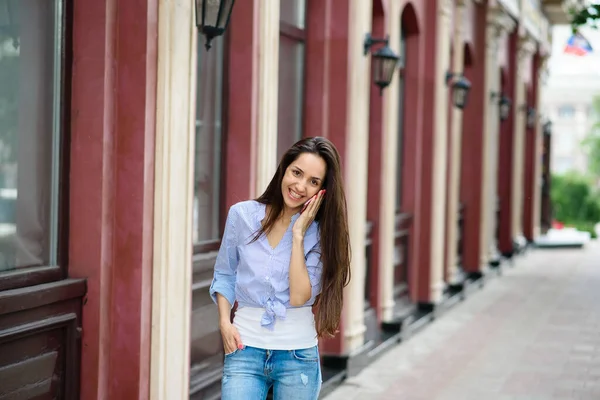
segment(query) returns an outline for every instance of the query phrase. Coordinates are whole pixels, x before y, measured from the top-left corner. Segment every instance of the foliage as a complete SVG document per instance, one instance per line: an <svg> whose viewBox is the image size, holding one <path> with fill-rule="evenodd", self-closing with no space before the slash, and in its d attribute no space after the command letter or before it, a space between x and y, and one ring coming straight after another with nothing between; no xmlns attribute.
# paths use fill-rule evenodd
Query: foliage
<svg viewBox="0 0 600 400"><path fill-rule="evenodd" d="M574 226L578 229L591 232L594 236L593 228L596 223L600 222L600 192L594 189L590 179L578 173L572 172L564 175L553 175L551 189L551 197L553 208L554 219L567 225Z"/></svg>
<svg viewBox="0 0 600 400"><path fill-rule="evenodd" d="M587 156L588 162L588 171L592 177L599 181L600 177L600 97L596 96L592 102L592 118L595 118L590 131L582 143L583 150Z"/></svg>
<svg viewBox="0 0 600 400"><path fill-rule="evenodd" d="M583 7L574 8L570 10L571 18L571 25L574 32L576 32L580 27L585 25L590 27L597 28L597 23L600 19L600 4L590 4L590 5Z"/></svg>

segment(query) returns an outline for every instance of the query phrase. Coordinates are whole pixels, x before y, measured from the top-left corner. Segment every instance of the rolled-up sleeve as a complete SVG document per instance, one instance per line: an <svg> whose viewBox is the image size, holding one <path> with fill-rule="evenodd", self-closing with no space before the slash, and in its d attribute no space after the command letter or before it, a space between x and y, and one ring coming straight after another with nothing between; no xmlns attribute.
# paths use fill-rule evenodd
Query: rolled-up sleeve
<svg viewBox="0 0 600 400"><path fill-rule="evenodd" d="M313 247L308 253L305 260L306 266L310 281L312 289L311 293L311 297L307 303L308 304L313 304L316 298L321 292L321 284L322 268L320 242L317 242Z"/></svg>
<svg viewBox="0 0 600 400"><path fill-rule="evenodd" d="M234 208L230 208L227 218L224 232L219 251L215 263L213 280L210 287L210 295L214 303L218 303L216 294L219 293L227 299L233 307L235 300L235 291L236 275L239 259L237 249L236 220L236 216Z"/></svg>

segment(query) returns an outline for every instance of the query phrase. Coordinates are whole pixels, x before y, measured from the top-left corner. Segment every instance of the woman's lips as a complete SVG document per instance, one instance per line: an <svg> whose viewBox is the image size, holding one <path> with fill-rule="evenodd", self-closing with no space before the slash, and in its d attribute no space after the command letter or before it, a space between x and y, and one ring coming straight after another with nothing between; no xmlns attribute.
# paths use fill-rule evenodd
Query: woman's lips
<svg viewBox="0 0 600 400"><path fill-rule="evenodd" d="M288 193L289 198L296 202L300 201L305 197L303 196L298 197L294 196L297 195L299 196L296 192L289 188Z"/></svg>

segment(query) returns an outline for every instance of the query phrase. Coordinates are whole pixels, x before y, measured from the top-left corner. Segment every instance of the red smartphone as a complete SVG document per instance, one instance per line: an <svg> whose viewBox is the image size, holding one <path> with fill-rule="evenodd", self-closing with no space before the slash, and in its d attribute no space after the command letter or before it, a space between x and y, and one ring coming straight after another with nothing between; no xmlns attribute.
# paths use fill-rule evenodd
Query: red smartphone
<svg viewBox="0 0 600 400"><path fill-rule="evenodd" d="M307 207L316 197L320 192L323 192L323 196L324 196L326 191L324 188L322 191L318 192L305 203L301 211L300 212L301 215Z"/></svg>

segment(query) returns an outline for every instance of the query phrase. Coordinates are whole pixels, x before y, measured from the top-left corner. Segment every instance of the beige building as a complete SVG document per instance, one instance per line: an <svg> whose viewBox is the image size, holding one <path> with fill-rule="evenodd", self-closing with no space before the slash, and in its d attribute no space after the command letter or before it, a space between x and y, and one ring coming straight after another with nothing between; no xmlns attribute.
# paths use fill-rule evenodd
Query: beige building
<svg viewBox="0 0 600 400"><path fill-rule="evenodd" d="M600 96L600 34L592 29L583 29L582 33L590 43L594 51L583 56L572 55L564 52L564 47L571 33L571 28L567 25L553 27L553 49L552 56L549 61L549 72L546 85L544 86L542 107L544 113L552 122L552 166L553 172L562 173L572 170L583 172L587 171L587 158L582 148L581 143L589 133L593 124L597 122L599 117L594 115L592 104L593 99Z"/></svg>

